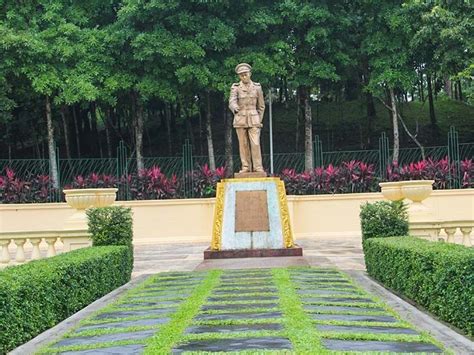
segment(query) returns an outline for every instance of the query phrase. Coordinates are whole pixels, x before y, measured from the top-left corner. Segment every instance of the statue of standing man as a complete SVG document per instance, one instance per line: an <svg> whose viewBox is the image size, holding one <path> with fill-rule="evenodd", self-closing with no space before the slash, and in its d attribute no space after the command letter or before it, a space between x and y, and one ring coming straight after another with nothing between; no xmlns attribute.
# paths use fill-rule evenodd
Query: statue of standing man
<svg viewBox="0 0 474 355"><path fill-rule="evenodd" d="M251 65L244 63L236 65L235 71L240 78L240 82L232 84L229 102L229 107L234 115L233 125L238 136L240 157L242 165L241 169L238 173L253 172L264 172L262 161L260 143L260 135L265 107L263 92L260 84L251 81Z"/></svg>

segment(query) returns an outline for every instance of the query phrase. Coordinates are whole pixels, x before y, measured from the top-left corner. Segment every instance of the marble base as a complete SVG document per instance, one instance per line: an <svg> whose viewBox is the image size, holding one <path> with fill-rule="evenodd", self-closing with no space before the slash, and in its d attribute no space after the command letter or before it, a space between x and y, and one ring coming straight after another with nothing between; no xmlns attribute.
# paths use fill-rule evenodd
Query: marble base
<svg viewBox="0 0 474 355"><path fill-rule="evenodd" d="M236 173L234 174L234 178L242 179L243 178L263 178L267 177L267 173L265 172L246 172L242 173Z"/></svg>
<svg viewBox="0 0 474 355"><path fill-rule="evenodd" d="M277 257L298 256L302 256L303 252L302 248L297 245L291 248L271 249L250 249L228 250L219 250L221 251L212 250L209 248L204 251L204 259L217 259L238 258L261 257Z"/></svg>

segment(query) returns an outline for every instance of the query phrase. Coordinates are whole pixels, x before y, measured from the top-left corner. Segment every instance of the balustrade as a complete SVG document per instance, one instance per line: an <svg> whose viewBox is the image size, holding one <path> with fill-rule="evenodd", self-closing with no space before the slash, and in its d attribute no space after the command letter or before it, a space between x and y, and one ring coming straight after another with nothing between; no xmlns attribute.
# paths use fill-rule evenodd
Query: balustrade
<svg viewBox="0 0 474 355"><path fill-rule="evenodd" d="M91 244L88 232L84 230L69 230L65 231L32 231L10 232L0 232L0 265L19 264L32 260L42 259L42 257L51 257L56 255L58 251L65 252L92 245ZM43 241L46 246L46 251L41 252L41 245ZM58 245L60 240L63 246ZM12 256L14 251L14 258Z"/></svg>
<svg viewBox="0 0 474 355"><path fill-rule="evenodd" d="M449 243L456 243L461 244L467 247L472 247L471 235L474 225L474 221L468 220L460 220L458 221L438 221L430 223L426 222L422 223L410 223L410 234L427 238L433 241L443 241ZM444 232L445 236L442 233Z"/></svg>

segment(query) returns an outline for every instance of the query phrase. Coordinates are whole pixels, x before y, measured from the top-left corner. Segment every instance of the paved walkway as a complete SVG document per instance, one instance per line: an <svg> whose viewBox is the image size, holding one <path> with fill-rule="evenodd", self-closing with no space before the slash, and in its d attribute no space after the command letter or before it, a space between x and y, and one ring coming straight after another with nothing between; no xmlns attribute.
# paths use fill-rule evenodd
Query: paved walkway
<svg viewBox="0 0 474 355"><path fill-rule="evenodd" d="M303 257L250 258L242 259L209 260L203 261L203 251L210 245L206 243L182 244L141 244L135 246L135 264L133 277L145 274L154 274L158 272L173 271L183 271L202 270L216 268L226 269L272 267L301 266L336 267L342 270L365 270L365 266L360 237L342 238L298 239L298 243L303 249Z"/></svg>

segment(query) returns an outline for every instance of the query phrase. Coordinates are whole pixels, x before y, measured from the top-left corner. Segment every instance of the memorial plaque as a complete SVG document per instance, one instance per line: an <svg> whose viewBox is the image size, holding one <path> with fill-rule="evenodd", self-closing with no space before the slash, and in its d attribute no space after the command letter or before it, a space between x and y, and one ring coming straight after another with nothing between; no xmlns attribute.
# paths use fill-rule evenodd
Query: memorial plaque
<svg viewBox="0 0 474 355"><path fill-rule="evenodd" d="M267 199L267 190L253 190L251 191L236 191L235 222L235 232L248 232L269 231L269 223Z"/></svg>

